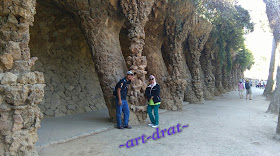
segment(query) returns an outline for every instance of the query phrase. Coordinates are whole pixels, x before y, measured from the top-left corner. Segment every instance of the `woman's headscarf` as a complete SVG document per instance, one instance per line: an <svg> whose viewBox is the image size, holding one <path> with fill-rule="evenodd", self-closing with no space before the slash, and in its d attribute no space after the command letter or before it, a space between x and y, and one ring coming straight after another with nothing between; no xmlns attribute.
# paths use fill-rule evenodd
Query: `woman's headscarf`
<svg viewBox="0 0 280 156"><path fill-rule="evenodd" d="M148 87L149 87L153 88L156 84L156 80L154 76L152 74L151 76L150 74L149 79L154 79L154 83L149 85Z"/></svg>

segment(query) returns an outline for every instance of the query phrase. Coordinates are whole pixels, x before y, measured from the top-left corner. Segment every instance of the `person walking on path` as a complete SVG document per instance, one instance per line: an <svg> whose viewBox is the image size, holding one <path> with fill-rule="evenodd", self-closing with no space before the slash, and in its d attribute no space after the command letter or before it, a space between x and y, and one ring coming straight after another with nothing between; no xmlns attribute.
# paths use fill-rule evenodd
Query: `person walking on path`
<svg viewBox="0 0 280 156"><path fill-rule="evenodd" d="M243 99L243 93L245 88L243 83L242 80L240 80L238 86L238 88L240 99Z"/></svg>
<svg viewBox="0 0 280 156"><path fill-rule="evenodd" d="M148 113L151 123L152 124L147 124L150 126L154 128L158 127L159 123L159 116L158 112L160 104L161 104L160 96L160 88L159 84L157 84L154 76L152 75L150 75L149 78L149 84L147 88L146 87L145 95L148 101L147 113ZM154 115L152 114L152 110L154 110Z"/></svg>
<svg viewBox="0 0 280 156"><path fill-rule="evenodd" d="M252 92L250 84L248 78L245 83L246 93L246 99L247 101L249 95L249 100L253 100L252 99L251 95L252 97Z"/></svg>
<svg viewBox="0 0 280 156"><path fill-rule="evenodd" d="M118 129L122 129L126 128L131 129L132 127L128 125L130 111L129 110L128 104L126 99L128 90L128 86L134 78L134 74L130 71L129 70L126 74L126 77L120 80L116 85L113 93L115 97L116 109L117 127ZM122 111L124 114L124 120L122 125L121 119Z"/></svg>
<svg viewBox="0 0 280 156"><path fill-rule="evenodd" d="M259 88L264 89L264 81L262 79L261 81L260 84L261 82L261 87Z"/></svg>

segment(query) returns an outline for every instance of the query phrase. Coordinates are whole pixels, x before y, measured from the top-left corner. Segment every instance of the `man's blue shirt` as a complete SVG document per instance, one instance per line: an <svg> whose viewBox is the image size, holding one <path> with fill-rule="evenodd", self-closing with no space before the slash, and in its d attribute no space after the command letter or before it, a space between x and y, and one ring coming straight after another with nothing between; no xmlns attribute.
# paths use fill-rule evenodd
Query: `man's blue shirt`
<svg viewBox="0 0 280 156"><path fill-rule="evenodd" d="M116 91L119 87L121 89L120 93L121 91L121 100L126 100L128 89L128 84L132 83L131 82L130 79L128 82L126 78L124 78L120 80L116 85ZM117 98L118 100L118 95Z"/></svg>

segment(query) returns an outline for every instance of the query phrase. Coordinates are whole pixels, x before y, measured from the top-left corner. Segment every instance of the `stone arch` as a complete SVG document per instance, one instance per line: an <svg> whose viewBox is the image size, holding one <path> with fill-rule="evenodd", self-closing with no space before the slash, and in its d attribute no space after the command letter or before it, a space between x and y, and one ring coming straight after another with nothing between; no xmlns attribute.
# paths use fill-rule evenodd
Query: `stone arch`
<svg viewBox="0 0 280 156"><path fill-rule="evenodd" d="M67 11L61 11L61 8L57 8L55 4L38 1L36 8L39 10L35 16L34 26L30 28L30 33L31 39L29 44L31 56L37 56L39 59L33 67L32 70L40 71L44 73L45 81L46 85L45 90L45 97L43 102L39 106L42 113L46 116L60 116L73 114L106 108L105 102L98 78L92 58L90 49L83 34L80 29L78 24L76 24L73 17Z"/></svg>

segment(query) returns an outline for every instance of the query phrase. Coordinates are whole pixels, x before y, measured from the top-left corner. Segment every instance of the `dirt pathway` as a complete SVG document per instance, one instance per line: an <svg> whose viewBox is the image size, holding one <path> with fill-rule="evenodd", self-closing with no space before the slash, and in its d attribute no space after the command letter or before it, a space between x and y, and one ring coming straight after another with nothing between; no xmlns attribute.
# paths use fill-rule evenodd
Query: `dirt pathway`
<svg viewBox="0 0 280 156"><path fill-rule="evenodd" d="M208 156L208 155L215 156L276 156L280 156L280 143L273 139L276 130L277 120L277 116L265 113L269 103L261 94L263 90L257 89L253 89L253 100L239 99L237 91L230 92L212 101L207 101L203 104L192 104L186 105L182 111L172 112L167 112L160 115L159 139L153 140L153 138L146 139L152 135L156 130L144 124L132 127L134 128L124 130L114 129L87 137L78 139L73 141L61 144L48 146L48 147L37 149L40 155L45 156L66 156L73 155L77 156L110 155L137 155L141 156L148 155L158 155L162 156L167 155ZM161 130L171 128L169 135L165 132L163 138ZM141 138L144 133L144 140L147 143L143 143ZM173 125L175 134L172 134L172 127ZM179 130L182 132L178 132L177 126L179 122ZM185 129L181 126L189 124ZM130 139L133 139L133 148L131 143ZM135 138L138 138L138 146ZM128 141L128 148L125 146ZM122 147L118 146L125 145Z"/></svg>

